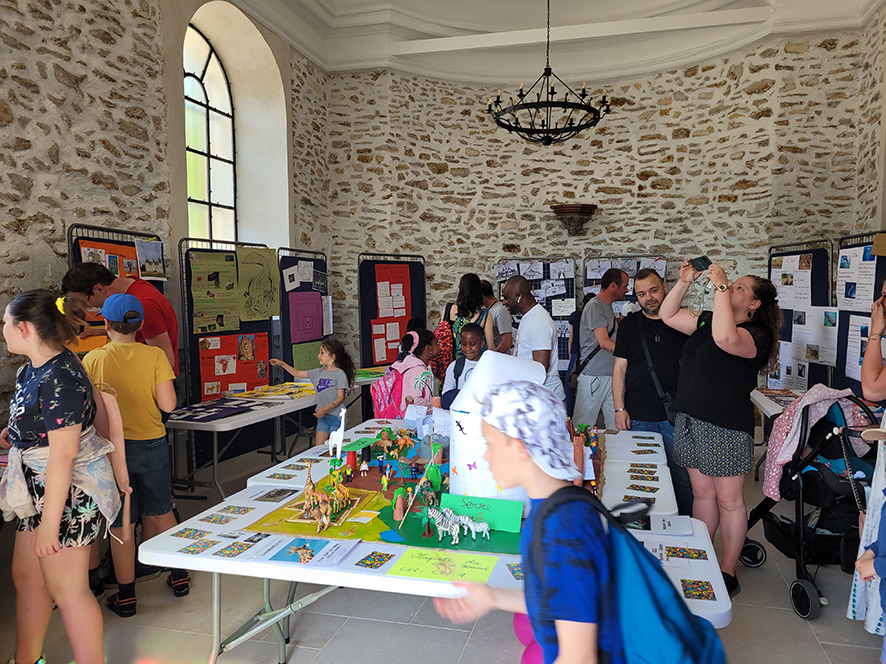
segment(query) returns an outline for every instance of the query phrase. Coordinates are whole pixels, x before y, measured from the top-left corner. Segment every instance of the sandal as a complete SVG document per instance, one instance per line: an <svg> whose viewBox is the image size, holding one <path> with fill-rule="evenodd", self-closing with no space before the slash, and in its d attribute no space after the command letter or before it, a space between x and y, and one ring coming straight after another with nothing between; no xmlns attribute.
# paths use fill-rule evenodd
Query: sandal
<svg viewBox="0 0 886 664"><path fill-rule="evenodd" d="M173 591L175 597L183 597L188 595L190 591L190 576L186 573L184 577L175 579L171 573L167 578L166 583Z"/></svg>
<svg viewBox="0 0 886 664"><path fill-rule="evenodd" d="M135 615L137 611L137 598L135 597L120 599L119 592L107 598L106 603L107 607L114 613L123 618L131 617Z"/></svg>

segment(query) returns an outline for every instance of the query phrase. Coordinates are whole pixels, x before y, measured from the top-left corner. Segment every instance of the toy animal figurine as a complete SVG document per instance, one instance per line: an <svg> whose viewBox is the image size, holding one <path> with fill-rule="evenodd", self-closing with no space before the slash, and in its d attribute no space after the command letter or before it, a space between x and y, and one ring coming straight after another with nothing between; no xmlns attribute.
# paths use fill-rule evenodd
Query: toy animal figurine
<svg viewBox="0 0 886 664"><path fill-rule="evenodd" d="M312 466L314 462L313 460L307 460L307 476L303 493L306 505L310 498L314 495L315 491L315 484L311 478L311 474Z"/></svg>
<svg viewBox="0 0 886 664"><path fill-rule="evenodd" d="M317 523L317 533L327 529L331 521L332 507L328 498L325 494L315 493L313 496L313 504L310 509L310 513L312 517Z"/></svg>
<svg viewBox="0 0 886 664"><path fill-rule="evenodd" d="M429 479L425 478L419 482L419 490L426 505L436 507L439 505L439 501L431 483Z"/></svg>
<svg viewBox="0 0 886 664"><path fill-rule="evenodd" d="M338 415L340 419L340 427L334 431L330 432L328 441L330 457L334 459L340 457L346 425L346 416L347 408L343 406Z"/></svg>
<svg viewBox="0 0 886 664"><path fill-rule="evenodd" d="M447 517L440 511L433 507L428 506L427 511L429 517L434 520L438 535L438 542L442 541L444 533L449 534L451 538L451 543L454 547L459 542L460 524Z"/></svg>
<svg viewBox="0 0 886 664"><path fill-rule="evenodd" d="M469 529L472 535L472 539L476 541L476 535L479 531L487 540L490 539L490 528L488 522L477 521L466 515L458 514L454 513L450 508L443 508L442 511L446 517L462 526L466 535Z"/></svg>

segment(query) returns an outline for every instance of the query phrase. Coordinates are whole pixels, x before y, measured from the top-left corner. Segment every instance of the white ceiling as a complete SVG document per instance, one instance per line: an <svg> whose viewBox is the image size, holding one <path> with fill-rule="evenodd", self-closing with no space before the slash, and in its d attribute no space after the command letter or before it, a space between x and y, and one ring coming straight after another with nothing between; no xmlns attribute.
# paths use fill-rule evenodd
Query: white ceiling
<svg viewBox="0 0 886 664"><path fill-rule="evenodd" d="M346 72L385 68L442 79L489 84L525 81L540 73L544 63L546 0L394 0L384 3L373 0L232 0L236 5L273 29L328 72ZM551 0L551 66L563 80L587 80L589 85L609 79L683 66L728 52L772 34L857 28L865 24L885 0L611 0Z"/></svg>

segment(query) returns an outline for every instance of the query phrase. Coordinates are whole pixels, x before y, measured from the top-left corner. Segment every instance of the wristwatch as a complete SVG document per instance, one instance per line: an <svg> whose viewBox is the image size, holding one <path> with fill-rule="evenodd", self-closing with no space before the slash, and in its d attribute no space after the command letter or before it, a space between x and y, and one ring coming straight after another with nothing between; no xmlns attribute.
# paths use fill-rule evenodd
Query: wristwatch
<svg viewBox="0 0 886 664"><path fill-rule="evenodd" d="M724 292L728 290L728 285L724 283L722 284L718 284L715 288L716 290L720 292Z"/></svg>

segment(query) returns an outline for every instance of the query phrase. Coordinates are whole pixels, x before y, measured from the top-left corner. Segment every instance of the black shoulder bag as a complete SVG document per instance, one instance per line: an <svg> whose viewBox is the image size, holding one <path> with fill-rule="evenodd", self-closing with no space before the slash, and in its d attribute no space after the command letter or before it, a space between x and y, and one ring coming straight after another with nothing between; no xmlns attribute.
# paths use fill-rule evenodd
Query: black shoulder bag
<svg viewBox="0 0 886 664"><path fill-rule="evenodd" d="M572 371L568 377L569 385L572 389L577 389L578 376L582 374L583 371L589 363L602 348L598 342L598 346L582 361L577 362L573 367ZM611 331L607 327L607 336L610 338L615 329L615 322Z"/></svg>
<svg viewBox="0 0 886 664"><path fill-rule="evenodd" d="M666 393L663 389L655 371L645 336L642 329L639 329L639 335L651 377L658 396L662 403L668 422L674 425L676 412L674 409L674 404L675 396L670 393Z"/></svg>

